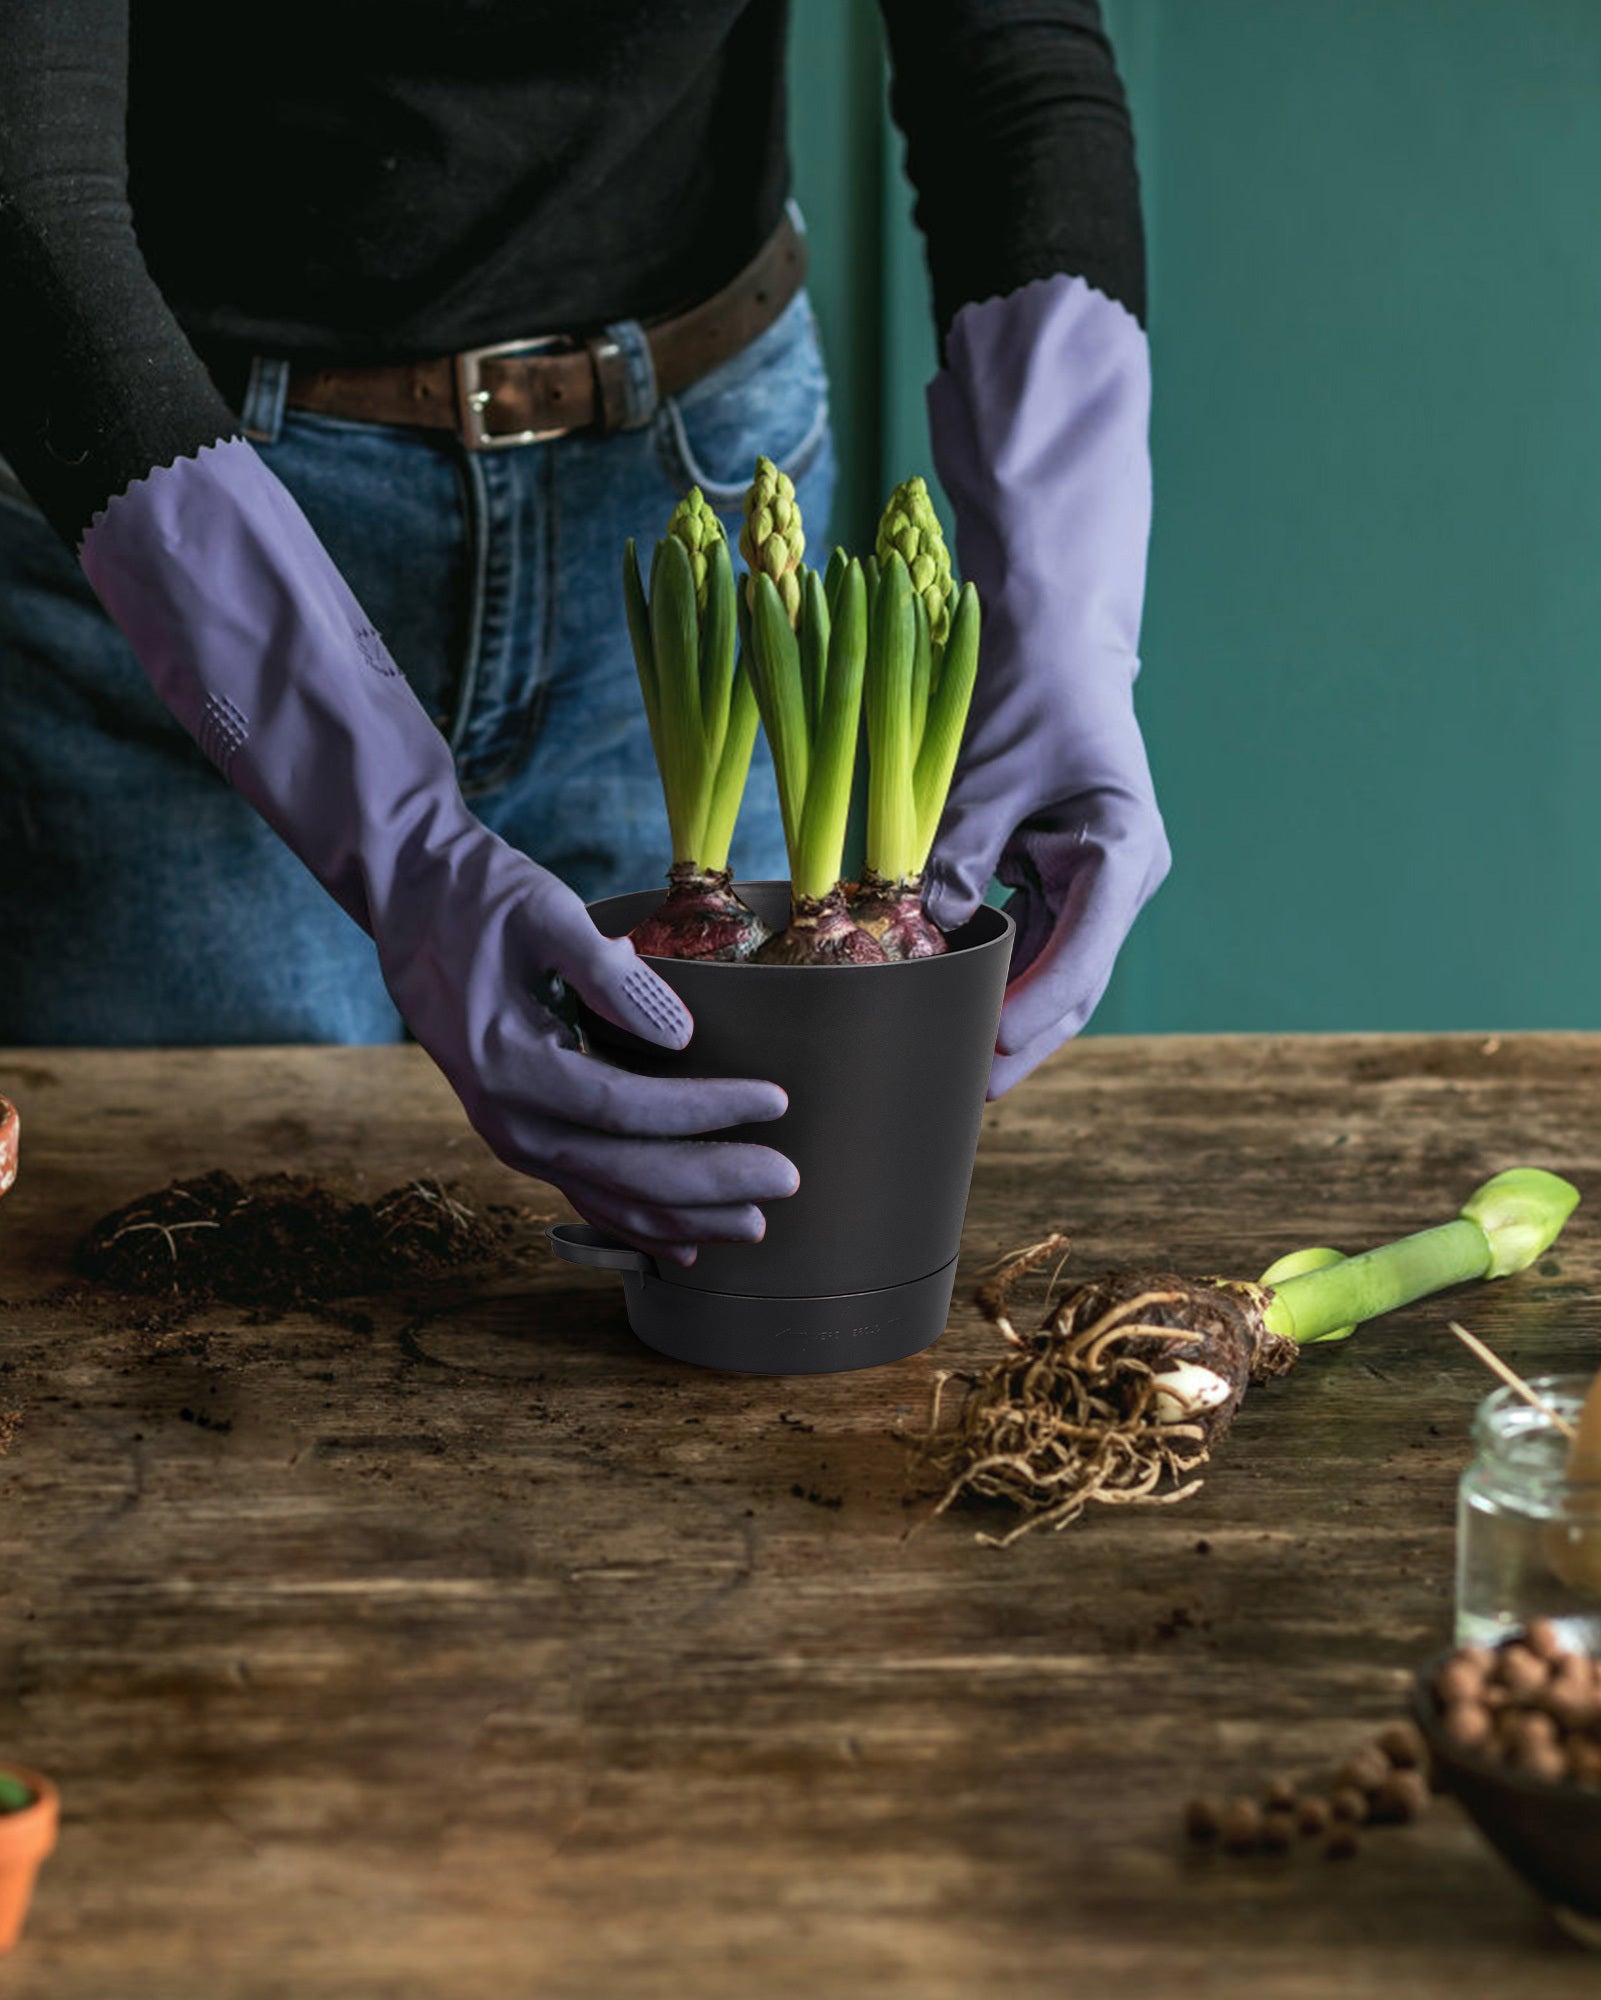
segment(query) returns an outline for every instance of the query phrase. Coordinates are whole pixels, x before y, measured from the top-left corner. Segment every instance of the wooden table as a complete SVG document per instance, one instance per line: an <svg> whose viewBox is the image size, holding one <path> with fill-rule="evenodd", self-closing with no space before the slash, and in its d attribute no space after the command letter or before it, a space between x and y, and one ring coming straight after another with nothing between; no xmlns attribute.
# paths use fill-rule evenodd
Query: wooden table
<svg viewBox="0 0 1601 2000"><path fill-rule="evenodd" d="M1176 1820L1193 1790L1235 1792L1327 1764L1395 1714L1410 1669L1448 1634L1455 1482L1484 1378L1424 1303L1254 1396L1201 1496L1174 1510L1111 1512L999 1553L954 1516L913 1535L904 1430L924 1416L934 1369L992 1349L965 1293L937 1354L861 1375L783 1381L706 1375L652 1357L626 1332L615 1282L537 1256L471 1290L373 1302L370 1331L214 1307L163 1333L54 1300L79 1234L103 1211L178 1174L295 1167L373 1191L422 1173L558 1215L556 1198L496 1166L415 1050L17 1053L0 1070L23 1109L23 1173L0 1213L1 1401L21 1418L0 1469L0 1749L59 1778L65 1822L22 1948L0 1968L5 2000L562 1999L852 2000L1115 1993L1119 1999L1594 1994L1597 1972L1444 1802L1418 1826L1378 1833L1355 1861L1220 1862L1185 1849ZM1523 1370L1592 1367L1601 1330L1601 1036L1090 1040L989 1112L965 1238L971 1267L1058 1224L1074 1233L1079 1267L1140 1260L1249 1274L1304 1241L1359 1246L1448 1216L1481 1177L1512 1162L1553 1166L1590 1197L1540 1269L1452 1305Z"/></svg>

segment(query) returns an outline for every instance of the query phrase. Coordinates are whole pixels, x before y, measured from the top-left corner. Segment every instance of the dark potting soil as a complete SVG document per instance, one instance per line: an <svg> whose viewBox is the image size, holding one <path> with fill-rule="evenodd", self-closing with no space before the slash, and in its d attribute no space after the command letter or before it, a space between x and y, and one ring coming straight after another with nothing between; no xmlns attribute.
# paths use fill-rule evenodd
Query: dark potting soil
<svg viewBox="0 0 1601 2000"><path fill-rule="evenodd" d="M85 1275L125 1290L196 1302L216 1298L253 1306L281 1308L373 1294L480 1265L493 1257L516 1228L521 1212L503 1206L475 1211L435 1180L415 1180L368 1201L355 1200L305 1176L278 1174L242 1179L220 1169L141 1196L97 1221L79 1247L76 1264Z"/></svg>

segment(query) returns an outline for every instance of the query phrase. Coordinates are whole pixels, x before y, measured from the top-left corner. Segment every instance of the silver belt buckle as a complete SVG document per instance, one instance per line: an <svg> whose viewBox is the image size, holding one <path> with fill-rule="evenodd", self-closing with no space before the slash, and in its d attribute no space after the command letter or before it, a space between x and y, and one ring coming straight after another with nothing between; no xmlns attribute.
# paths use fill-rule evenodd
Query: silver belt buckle
<svg viewBox="0 0 1601 2000"><path fill-rule="evenodd" d="M548 441L570 434L576 426L564 425L548 429L493 433L486 429L484 419L492 394L481 386L481 367L485 360L554 351L573 351L577 345L566 335L546 335L504 342L456 354L453 359L458 415L462 434L469 451L489 451Z"/></svg>

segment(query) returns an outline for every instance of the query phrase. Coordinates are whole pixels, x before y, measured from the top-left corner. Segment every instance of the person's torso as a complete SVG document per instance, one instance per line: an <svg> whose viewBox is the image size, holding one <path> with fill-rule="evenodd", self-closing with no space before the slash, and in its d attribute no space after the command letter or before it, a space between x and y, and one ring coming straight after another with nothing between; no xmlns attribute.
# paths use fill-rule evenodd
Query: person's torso
<svg viewBox="0 0 1601 2000"><path fill-rule="evenodd" d="M784 0L283 0L271 10L220 7L212 0L132 0L128 138L131 202L147 264L194 338L204 343L307 356L412 357L658 312L710 294L748 259L778 219L788 184L783 105Z"/></svg>

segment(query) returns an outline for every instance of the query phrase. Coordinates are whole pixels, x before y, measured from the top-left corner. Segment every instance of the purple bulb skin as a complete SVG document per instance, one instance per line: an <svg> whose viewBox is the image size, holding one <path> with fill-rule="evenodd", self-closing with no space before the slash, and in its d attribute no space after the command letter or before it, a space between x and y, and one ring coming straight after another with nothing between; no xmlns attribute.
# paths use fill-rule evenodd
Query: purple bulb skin
<svg viewBox="0 0 1601 2000"><path fill-rule="evenodd" d="M751 959L772 934L757 914L733 892L730 870L703 870L683 862L669 870L669 890L661 905L629 933L639 955L718 962L739 962Z"/></svg>
<svg viewBox="0 0 1601 2000"><path fill-rule="evenodd" d="M888 957L878 942L851 918L843 892L837 887L820 899L794 897L790 925L760 949L756 962L762 965L866 965L886 963Z"/></svg>

